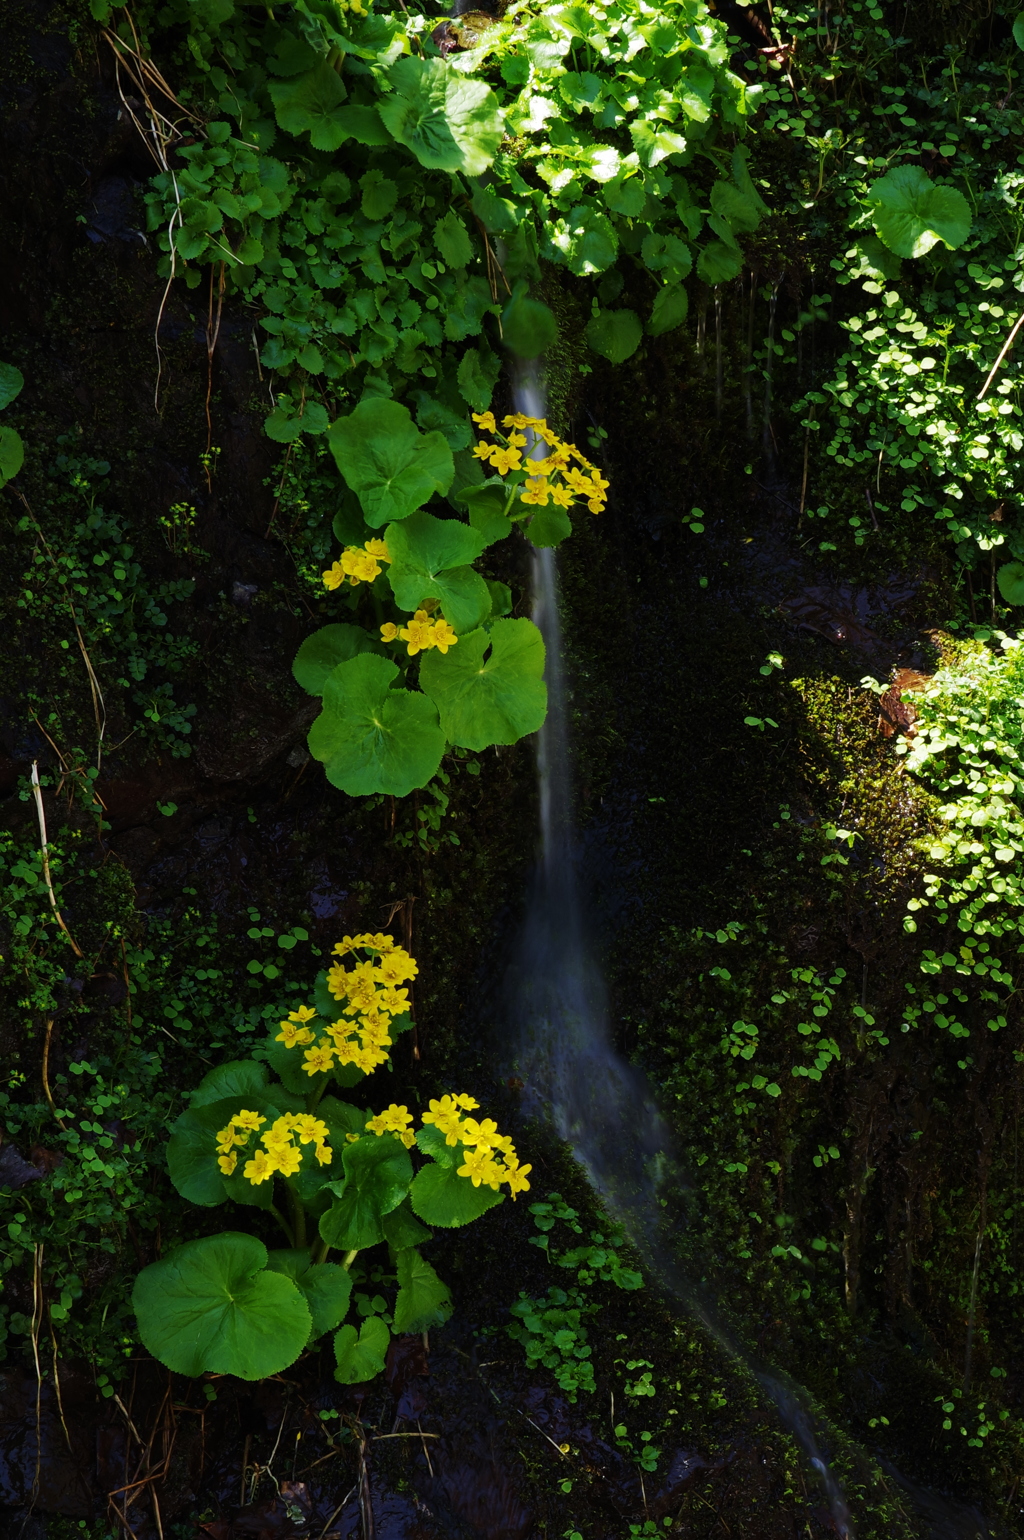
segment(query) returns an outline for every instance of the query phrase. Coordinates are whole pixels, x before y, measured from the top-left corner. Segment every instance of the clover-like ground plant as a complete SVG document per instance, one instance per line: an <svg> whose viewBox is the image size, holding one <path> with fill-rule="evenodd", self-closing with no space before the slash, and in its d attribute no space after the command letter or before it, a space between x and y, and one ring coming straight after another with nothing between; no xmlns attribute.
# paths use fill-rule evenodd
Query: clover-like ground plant
<svg viewBox="0 0 1024 1540"><path fill-rule="evenodd" d="M360 934L335 945L336 962L315 981L312 1006L298 1007L248 1059L223 1064L207 1073L174 1126L167 1150L170 1178L183 1197L204 1208L231 1201L264 1211L278 1223L285 1245L271 1251L255 1234L232 1230L186 1242L143 1270L134 1285L133 1302L143 1343L168 1368L188 1376L223 1372L251 1381L282 1371L328 1332L334 1332L337 1380L347 1384L368 1380L382 1370L392 1331L378 1314L347 1324L352 1291L351 1262L364 1249L387 1245L399 1280L391 1327L397 1333L421 1332L444 1323L453 1309L447 1288L418 1248L432 1236L429 1226L455 1228L469 1223L503 1200L502 1185L513 1195L528 1190L530 1165L520 1166L513 1144L490 1119L472 1117L479 1104L462 1092L431 1100L417 1130L408 1108L393 1103L377 1115L333 1093L352 1089L387 1061L394 1037L411 1026L407 984L417 973L416 961L386 934Z"/></svg>

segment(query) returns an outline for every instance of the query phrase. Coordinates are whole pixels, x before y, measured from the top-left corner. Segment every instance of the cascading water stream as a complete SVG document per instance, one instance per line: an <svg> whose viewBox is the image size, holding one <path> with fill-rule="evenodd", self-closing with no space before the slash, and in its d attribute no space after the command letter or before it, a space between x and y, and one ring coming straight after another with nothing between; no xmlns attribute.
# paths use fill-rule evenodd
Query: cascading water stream
<svg viewBox="0 0 1024 1540"><path fill-rule="evenodd" d="M548 713L537 739L542 850L508 993L514 1002L519 1070L525 1082L528 1110L549 1118L560 1137L569 1143L596 1190L662 1284L728 1351L754 1373L822 1481L838 1535L854 1540L849 1514L836 1480L822 1456L797 1389L782 1375L756 1369L716 1319L712 1302L700 1297L658 1235L663 1217L658 1191L670 1177L684 1187L651 1083L616 1051L610 1030L604 981L584 912L572 796L566 692L554 552L538 549L533 556L534 618L545 639ZM544 417L544 400L535 371L524 369L515 382L515 409L530 417Z"/></svg>

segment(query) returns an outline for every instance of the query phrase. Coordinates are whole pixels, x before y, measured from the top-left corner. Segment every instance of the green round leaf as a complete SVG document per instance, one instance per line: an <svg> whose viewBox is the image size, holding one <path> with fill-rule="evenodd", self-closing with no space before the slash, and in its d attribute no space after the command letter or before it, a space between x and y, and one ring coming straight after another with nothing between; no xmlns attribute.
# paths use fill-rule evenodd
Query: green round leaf
<svg viewBox="0 0 1024 1540"><path fill-rule="evenodd" d="M523 527L531 543L538 548L556 547L572 533L572 524L567 511L550 503L548 506L533 510L529 523Z"/></svg>
<svg viewBox="0 0 1024 1540"><path fill-rule="evenodd" d="M342 1250L361 1249L383 1241L382 1217L398 1207L408 1193L412 1175L411 1159L403 1144L392 1134L364 1136L355 1143L345 1145L343 1155L344 1179L329 1184L336 1201L319 1220L320 1237L330 1245Z"/></svg>
<svg viewBox="0 0 1024 1540"><path fill-rule="evenodd" d="M394 1311L393 1328L396 1333L421 1333L443 1325L450 1317L454 1308L448 1288L438 1276L432 1267L414 1247L399 1250L396 1260L399 1287Z"/></svg>
<svg viewBox="0 0 1024 1540"><path fill-rule="evenodd" d="M269 88L278 124L288 132L298 136L308 131L313 148L326 151L336 151L348 136L335 114L336 110L346 98L347 92L340 75L331 65L325 61L312 70L292 79L270 83Z"/></svg>
<svg viewBox="0 0 1024 1540"><path fill-rule="evenodd" d="M444 732L451 743L476 751L495 744L511 744L542 726L546 713L547 690L543 680L545 653L542 635L530 619L497 619L488 631L480 629L460 638L447 654L427 652L421 667L421 685L438 707Z"/></svg>
<svg viewBox="0 0 1024 1540"><path fill-rule="evenodd" d="M997 582L1001 595L1008 603L1016 605L1024 605L1024 563L1017 561L1013 561L1000 566L997 572Z"/></svg>
<svg viewBox="0 0 1024 1540"><path fill-rule="evenodd" d="M659 291L655 299L650 320L647 324L647 329L650 335L660 335L679 326L686 319L688 312L688 295L684 286L678 283L669 285Z"/></svg>
<svg viewBox="0 0 1024 1540"><path fill-rule="evenodd" d="M972 222L970 207L963 195L954 188L935 185L924 170L915 165L902 165L887 173L869 188L868 196L872 204L875 229L886 246L900 257L916 257L925 254L941 239L951 250L962 246L970 234Z"/></svg>
<svg viewBox="0 0 1024 1540"><path fill-rule="evenodd" d="M692 266L692 255L690 247L675 235L651 232L643 240L641 251L643 263L652 272L661 273L674 282L680 282L689 276Z"/></svg>
<svg viewBox="0 0 1024 1540"><path fill-rule="evenodd" d="M442 435L437 430L424 435L418 431L407 408L387 398L364 399L349 416L336 420L329 429L329 443L336 462L348 486L358 495L367 523L376 530L391 521L404 519L437 493L446 493L454 477L453 453Z"/></svg>
<svg viewBox="0 0 1024 1540"><path fill-rule="evenodd" d="M304 1298L311 1315L311 1340L340 1325L348 1311L352 1290L351 1274L339 1265L329 1263L311 1264L309 1251L304 1248L290 1250L277 1250L269 1253L267 1265L268 1270L282 1274L292 1280Z"/></svg>
<svg viewBox="0 0 1024 1540"><path fill-rule="evenodd" d="M389 1327L377 1316L369 1316L362 1323L358 1333L354 1325L343 1326L335 1335L336 1370L335 1378L343 1384L361 1383L373 1378L383 1370L390 1339Z"/></svg>
<svg viewBox="0 0 1024 1540"><path fill-rule="evenodd" d="M395 63L388 78L393 93L382 101L378 109L383 122L397 141L407 147L424 167L479 177L490 165L504 133L504 121L495 94L482 82L457 75L442 60L408 56Z"/></svg>
<svg viewBox="0 0 1024 1540"><path fill-rule="evenodd" d="M468 565L479 557L486 546L486 540L478 530L456 519L443 520L419 510L403 522L389 526L385 537L392 560L388 569L388 578L399 608L414 612L423 598L439 599L446 620L458 631L468 630L481 623L489 611L489 598L484 580Z"/></svg>
<svg viewBox="0 0 1024 1540"><path fill-rule="evenodd" d="M0 425L0 488L19 473L24 461L24 445L22 439L14 429Z"/></svg>
<svg viewBox="0 0 1024 1540"><path fill-rule="evenodd" d="M0 362L0 411L14 400L23 388L24 380L22 373L13 365Z"/></svg>
<svg viewBox="0 0 1024 1540"><path fill-rule="evenodd" d="M294 1281L280 1273L265 1271L268 1255L263 1243L248 1235L230 1232L184 1244L138 1274L131 1297L143 1343L151 1353L174 1372L195 1376L205 1373L231 1374L248 1381L265 1378L287 1368L300 1355L310 1336L311 1313Z"/></svg>
<svg viewBox="0 0 1024 1540"><path fill-rule="evenodd" d="M587 340L592 349L614 364L622 363L635 352L642 338L642 328L638 316L630 309L603 310L591 320L586 329Z"/></svg>
<svg viewBox="0 0 1024 1540"><path fill-rule="evenodd" d="M328 780L348 795L359 796L381 793L401 796L428 783L439 766L446 745L435 707L424 695L390 687L400 672L389 659L365 653L336 667L324 685L324 709L311 728L307 741L312 756L324 763Z"/></svg>
<svg viewBox="0 0 1024 1540"><path fill-rule="evenodd" d="M553 313L544 303L529 297L527 285L521 281L516 285L511 298L502 315L502 339L506 347L517 356L529 359L539 357L554 344L558 336L558 325Z"/></svg>
<svg viewBox="0 0 1024 1540"><path fill-rule="evenodd" d="M460 1227L470 1223L501 1202L504 1195L486 1185L474 1186L469 1178L458 1176L456 1168L432 1164L421 1169L414 1179L409 1194L414 1212L427 1224L442 1228Z"/></svg>
<svg viewBox="0 0 1024 1540"><path fill-rule="evenodd" d="M734 233L749 233L757 229L765 206L760 200L747 196L729 182L719 181L713 187L711 193L711 208L725 219Z"/></svg>
<svg viewBox="0 0 1024 1540"><path fill-rule="evenodd" d="M742 254L738 249L719 240L713 240L699 252L697 266L697 274L702 280L712 286L730 281L738 275L742 268Z"/></svg>
<svg viewBox="0 0 1024 1540"><path fill-rule="evenodd" d="M1012 32L1013 37L1019 48L1024 49L1024 11L1015 18L1013 23Z"/></svg>
<svg viewBox="0 0 1024 1540"><path fill-rule="evenodd" d="M463 487L458 496L458 502L468 509L470 524L484 539L486 545L490 545L512 534L513 526L504 511L508 496L502 482L496 484L484 483Z"/></svg>
<svg viewBox="0 0 1024 1540"><path fill-rule="evenodd" d="M230 1098L242 1098L240 1105L244 1104L245 1095L266 1096L267 1071L265 1067L251 1059L226 1063L208 1072L191 1096L191 1108L197 1108Z"/></svg>
<svg viewBox="0 0 1024 1540"><path fill-rule="evenodd" d="M386 656L386 651L382 643L359 626L338 623L325 626L307 638L300 647L292 666L293 675L300 686L311 695L322 695L327 679L337 665L363 653L375 653Z"/></svg>
<svg viewBox="0 0 1024 1540"><path fill-rule="evenodd" d="M273 1200L273 1179L254 1186L243 1177L243 1167L257 1141L251 1142L248 1155L241 1152L235 1174L229 1178L222 1176L217 1163L216 1136L234 1114L244 1108L260 1113L271 1123L282 1111L265 1090L251 1089L233 1093L217 1101L191 1106L180 1115L173 1126L167 1148L168 1171L173 1184L181 1195L200 1206L215 1207L229 1197L250 1206L268 1208Z"/></svg>

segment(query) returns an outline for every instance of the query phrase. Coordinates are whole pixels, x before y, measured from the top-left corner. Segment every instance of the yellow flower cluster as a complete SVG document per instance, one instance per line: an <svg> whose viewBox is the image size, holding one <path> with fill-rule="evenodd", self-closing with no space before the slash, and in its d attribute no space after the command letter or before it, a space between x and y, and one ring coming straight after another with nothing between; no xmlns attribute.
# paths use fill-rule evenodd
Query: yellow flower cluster
<svg viewBox="0 0 1024 1540"><path fill-rule="evenodd" d="M400 628L390 621L381 626L381 637L386 644L399 639L406 641L409 656L435 648L443 654L459 640L456 633L443 617L432 620L426 609L417 609L412 620Z"/></svg>
<svg viewBox="0 0 1024 1540"><path fill-rule="evenodd" d="M336 590L347 580L352 587L362 582L371 582L380 574L382 562L390 564L391 558L384 540L375 538L367 541L363 547L349 546L345 548L340 558L322 574L325 587L330 590Z"/></svg>
<svg viewBox="0 0 1024 1540"><path fill-rule="evenodd" d="M497 1191L501 1183L508 1184L513 1201L518 1192L529 1191L530 1185L526 1177L533 1167L529 1164L521 1166L511 1138L500 1133L492 1119L479 1120L463 1115L479 1108L479 1103L464 1093L429 1101L429 1111L422 1115L423 1125L433 1125L446 1136L446 1144L453 1146L460 1144L465 1147L464 1163L457 1168L457 1174L470 1180L475 1188L483 1184Z"/></svg>
<svg viewBox="0 0 1024 1540"><path fill-rule="evenodd" d="M571 444L561 441L548 427L545 420L518 413L504 416L501 426L512 431L506 434L499 432L494 414L489 412L471 414L479 430L504 440L504 444L480 441L474 449L473 454L503 476L512 471L529 470L520 499L527 506L544 507L550 503L566 509L581 499L592 513L599 514L604 510L609 483L591 463ZM522 451L527 443L527 433L528 429L548 450L547 456L523 460Z"/></svg>
<svg viewBox="0 0 1024 1540"><path fill-rule="evenodd" d="M414 1119L406 1107L392 1103L386 1110L368 1121L365 1129L379 1136L387 1132L394 1133L408 1149L416 1142L411 1126Z"/></svg>
<svg viewBox="0 0 1024 1540"><path fill-rule="evenodd" d="M344 938L332 951L339 959L356 950L371 954L347 970L339 960L328 971L327 982L331 995L341 1003L341 1015L317 1037L307 1024L316 1018L316 1011L302 1006L281 1021L277 1040L290 1049L297 1046L305 1049L303 1068L310 1076L333 1069L336 1060L339 1065L354 1064L367 1075L387 1060L392 1041L389 1032L392 1019L409 1010L408 990L398 987L418 974L416 962L386 934L365 934Z"/></svg>
<svg viewBox="0 0 1024 1540"><path fill-rule="evenodd" d="M278 1173L286 1177L294 1176L301 1167L302 1151L293 1143L297 1134L301 1145L315 1144L315 1159L323 1166L332 1162L332 1152L326 1141L329 1131L326 1123L309 1114L288 1114L277 1119L261 1136L262 1148L257 1147L243 1168L243 1175L252 1185L258 1185ZM238 1159L238 1148L247 1145L251 1137L268 1119L256 1112L243 1109L232 1117L226 1126L216 1134L219 1168L226 1177L234 1173Z"/></svg>

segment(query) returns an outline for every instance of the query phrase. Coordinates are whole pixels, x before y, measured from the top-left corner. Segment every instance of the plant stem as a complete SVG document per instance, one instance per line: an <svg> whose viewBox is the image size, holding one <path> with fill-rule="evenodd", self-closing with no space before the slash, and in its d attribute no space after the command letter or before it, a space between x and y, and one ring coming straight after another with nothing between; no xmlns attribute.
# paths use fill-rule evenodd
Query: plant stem
<svg viewBox="0 0 1024 1540"><path fill-rule="evenodd" d="M348 1251L342 1263L342 1265L345 1270L349 1270L353 1261L358 1253L358 1248Z"/></svg>
<svg viewBox="0 0 1024 1540"><path fill-rule="evenodd" d="M290 1179L286 1179L285 1184L289 1212L294 1238L291 1244L295 1247L300 1248L306 1246L306 1219L305 1210L294 1188Z"/></svg>
<svg viewBox="0 0 1024 1540"><path fill-rule="evenodd" d="M290 1226L284 1216L275 1205L271 1204L270 1211L276 1219L285 1235L291 1248L295 1248L295 1240Z"/></svg>

